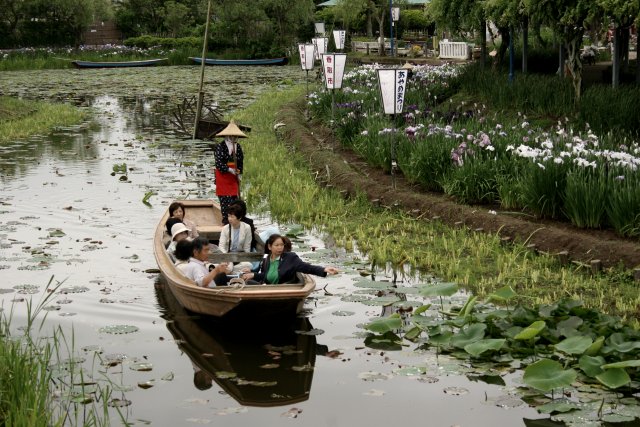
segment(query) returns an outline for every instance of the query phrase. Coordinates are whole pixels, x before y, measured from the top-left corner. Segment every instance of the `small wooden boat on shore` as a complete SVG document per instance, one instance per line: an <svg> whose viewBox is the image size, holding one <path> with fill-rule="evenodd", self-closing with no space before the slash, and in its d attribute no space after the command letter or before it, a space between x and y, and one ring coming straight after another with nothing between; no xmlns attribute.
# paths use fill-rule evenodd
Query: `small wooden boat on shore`
<svg viewBox="0 0 640 427"><path fill-rule="evenodd" d="M77 68L115 68L138 67L143 67L154 66L162 63L169 60L167 58L162 58L158 59L154 59L134 61L106 62L83 61L79 60L72 61L72 64Z"/></svg>
<svg viewBox="0 0 640 427"><path fill-rule="evenodd" d="M288 58L284 57L279 58L259 59L213 59L209 58L205 59L205 65L230 66L262 66L285 65L288 63ZM202 64L202 58L194 57L189 58L196 64Z"/></svg>
<svg viewBox="0 0 640 427"><path fill-rule="evenodd" d="M317 343L315 335L306 333L313 328L307 318L295 318L281 323L251 321L246 329L239 329L235 319L229 323L225 317L221 319L201 316L190 313L182 307L164 282L164 278L160 277L155 287L158 304L167 327L179 348L189 357L194 369L194 385L201 390L210 388L215 383L242 406L265 407L285 406L308 400L310 395L316 356L326 354L328 347ZM274 364L275 350L280 355L275 366L265 369L265 365Z"/></svg>
<svg viewBox="0 0 640 427"><path fill-rule="evenodd" d="M165 224L169 216L168 209L159 221L154 234L154 253L159 269L166 279L170 289L182 306L191 311L201 314L223 317L232 311L241 311L249 315L276 315L300 312L305 299L315 288L315 281L308 275L298 274L299 283L271 285L247 285L240 287L227 286L211 288L200 287L181 273L174 265L167 253L165 247L168 237L165 230ZM195 224L200 235L211 240L218 240L223 226L219 205L211 200L181 200L185 207L186 218ZM215 253L210 255L209 261L213 263L228 262L257 261L263 256L259 253Z"/></svg>

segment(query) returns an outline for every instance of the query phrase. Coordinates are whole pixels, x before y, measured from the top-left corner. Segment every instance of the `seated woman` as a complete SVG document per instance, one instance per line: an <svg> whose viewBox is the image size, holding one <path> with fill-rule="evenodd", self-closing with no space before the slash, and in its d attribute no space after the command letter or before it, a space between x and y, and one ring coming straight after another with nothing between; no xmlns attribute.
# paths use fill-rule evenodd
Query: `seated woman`
<svg viewBox="0 0 640 427"><path fill-rule="evenodd" d="M183 240L191 240L188 235L189 229L181 222L176 222L171 228L171 232L172 240L166 250L169 256L174 264L176 261L175 251L177 243Z"/></svg>
<svg viewBox="0 0 640 427"><path fill-rule="evenodd" d="M237 217L243 222L249 225L251 229L251 234L252 238L251 245L251 251L254 252L256 251L257 242L255 237L255 233L256 229L255 228L254 221L246 216L247 210L246 204L243 200L239 199L232 202L230 206L235 206L239 209Z"/></svg>
<svg viewBox="0 0 640 427"><path fill-rule="evenodd" d="M260 283L273 284L295 283L297 279L296 273L314 274L318 276L325 277L329 274L336 274L340 271L334 267L325 267L313 265L302 261L295 252L285 252L285 238L278 234L272 234L265 244L265 255L260 270L256 273L248 272L241 275L244 280L253 280Z"/></svg>
<svg viewBox="0 0 640 427"><path fill-rule="evenodd" d="M185 206L180 202L173 202L169 207L169 211L170 219L175 218L179 220L184 223L187 228L189 228L189 237L194 238L198 237L199 233L197 232L196 225L191 221L185 218L186 213Z"/></svg>
<svg viewBox="0 0 640 427"><path fill-rule="evenodd" d="M191 257L193 250L193 246L192 242L188 239L184 239L177 242L174 254L176 259L175 264L176 268L182 273L185 274L185 270L188 263Z"/></svg>
<svg viewBox="0 0 640 427"><path fill-rule="evenodd" d="M220 234L219 247L221 251L225 253L232 252L250 252L251 248L252 235L250 226L247 224L241 221L242 215L241 210L237 206L231 205L228 209L228 224L224 226Z"/></svg>

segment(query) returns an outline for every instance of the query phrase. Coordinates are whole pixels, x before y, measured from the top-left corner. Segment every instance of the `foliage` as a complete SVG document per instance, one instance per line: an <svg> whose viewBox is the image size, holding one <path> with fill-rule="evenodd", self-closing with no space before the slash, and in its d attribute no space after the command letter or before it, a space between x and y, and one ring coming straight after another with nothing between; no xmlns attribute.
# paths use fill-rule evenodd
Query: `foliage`
<svg viewBox="0 0 640 427"><path fill-rule="evenodd" d="M625 86L615 89L608 86L599 85L595 85L585 90L579 107L580 119L583 123L588 123L590 127L599 133L613 132L627 134L633 136L640 136L640 121L637 116L637 106L640 105L640 86Z"/></svg>
<svg viewBox="0 0 640 427"><path fill-rule="evenodd" d="M148 49L154 47L169 48L167 49L178 48L202 48L202 38L196 37L168 38L170 37L156 37L148 35L129 38L124 41L124 46L136 47L144 49Z"/></svg>

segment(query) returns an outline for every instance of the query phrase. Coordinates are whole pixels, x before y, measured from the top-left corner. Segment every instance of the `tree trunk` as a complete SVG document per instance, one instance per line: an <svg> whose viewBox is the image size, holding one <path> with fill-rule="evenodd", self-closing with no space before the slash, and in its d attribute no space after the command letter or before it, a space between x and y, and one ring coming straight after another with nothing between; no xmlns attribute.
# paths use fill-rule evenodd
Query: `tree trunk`
<svg viewBox="0 0 640 427"><path fill-rule="evenodd" d="M504 56L508 48L510 40L510 31L508 27L498 27L501 37L501 42L500 47L498 51L497 58L497 64L503 64Z"/></svg>
<svg viewBox="0 0 640 427"><path fill-rule="evenodd" d="M564 47L562 43L560 43L559 48L559 66L557 74L561 78L565 76L565 51Z"/></svg>
<svg viewBox="0 0 640 427"><path fill-rule="evenodd" d="M640 43L637 42L636 47L636 82L639 86L640 84Z"/></svg>
<svg viewBox="0 0 640 427"><path fill-rule="evenodd" d="M370 9L367 13L367 20L366 25L367 37L369 38L373 38L373 22L372 13Z"/></svg>
<svg viewBox="0 0 640 427"><path fill-rule="evenodd" d="M620 51L621 59L621 66L626 73L629 69L629 55L630 33L630 27L625 26L622 30L621 37L622 35L621 52Z"/></svg>
<svg viewBox="0 0 640 427"><path fill-rule="evenodd" d="M379 26L379 55L381 56L386 56L385 49L384 27L384 18L386 14L386 11L385 11L381 13L380 12L380 16L376 18L378 22Z"/></svg>
<svg viewBox="0 0 640 427"><path fill-rule="evenodd" d="M486 30L487 32L486 25L486 20L482 19L480 27L480 45L481 53L480 57L481 63L481 68L485 68L487 57L487 45Z"/></svg>
<svg viewBox="0 0 640 427"><path fill-rule="evenodd" d="M616 26L614 32L612 52L612 87L616 89L619 85L620 65L620 28Z"/></svg>
<svg viewBox="0 0 640 427"><path fill-rule="evenodd" d="M575 99L576 105L579 101L581 96L582 74L582 63L580 57L580 48L582 41L583 31L576 31L571 38L566 44L567 56L567 66L568 70L571 75L575 94Z"/></svg>
<svg viewBox="0 0 640 427"><path fill-rule="evenodd" d="M528 70L528 37L529 21L527 16L524 16L522 23L522 39L523 37L522 44L523 42L522 51L522 74L526 74Z"/></svg>

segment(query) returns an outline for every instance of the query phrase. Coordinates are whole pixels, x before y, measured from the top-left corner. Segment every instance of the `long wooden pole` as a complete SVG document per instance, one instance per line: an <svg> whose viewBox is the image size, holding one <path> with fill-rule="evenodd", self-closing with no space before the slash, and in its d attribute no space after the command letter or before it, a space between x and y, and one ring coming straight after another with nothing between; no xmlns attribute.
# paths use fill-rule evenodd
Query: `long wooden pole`
<svg viewBox="0 0 640 427"><path fill-rule="evenodd" d="M211 13L211 9L212 1L210 0L208 2L207 16L204 37L202 55L201 72L198 95L197 102L195 123L193 132L192 139L196 139L197 135L198 126L201 116L201 112L203 101L204 96L203 87L204 73L206 64L205 63L208 44L208 37Z"/></svg>

